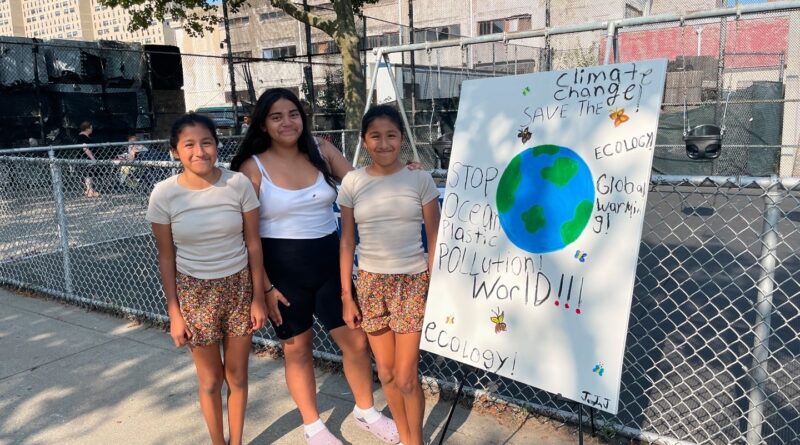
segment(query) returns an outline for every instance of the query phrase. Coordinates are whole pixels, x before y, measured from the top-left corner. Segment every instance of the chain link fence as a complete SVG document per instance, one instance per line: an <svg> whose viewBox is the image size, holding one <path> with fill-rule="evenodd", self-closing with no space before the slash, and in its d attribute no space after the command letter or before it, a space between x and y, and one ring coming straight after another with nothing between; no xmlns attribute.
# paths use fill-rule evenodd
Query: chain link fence
<svg viewBox="0 0 800 445"><path fill-rule="evenodd" d="M651 183L631 314L621 393L620 412L616 417L598 414L597 422L606 428L656 443L745 443L751 443L788 444L800 440L800 305L797 300L800 284L795 273L800 267L800 181L795 179L703 177L685 178L658 176ZM161 321L167 321L152 235L144 216L152 184L177 172L180 164L166 160L104 161L0 156L0 282L40 291L73 303ZM577 420L575 407L554 395L490 374L476 371L434 355L422 353L420 371L430 387L453 386L463 377L471 390L495 400L511 401L561 419ZM336 360L341 353L318 325L314 350L323 357ZM84 197L82 177L93 175L100 198ZM259 332L257 341L275 346L277 340L271 327ZM163 141L150 144L148 152L164 150ZM224 145L235 147L237 139L227 140Z"/></svg>

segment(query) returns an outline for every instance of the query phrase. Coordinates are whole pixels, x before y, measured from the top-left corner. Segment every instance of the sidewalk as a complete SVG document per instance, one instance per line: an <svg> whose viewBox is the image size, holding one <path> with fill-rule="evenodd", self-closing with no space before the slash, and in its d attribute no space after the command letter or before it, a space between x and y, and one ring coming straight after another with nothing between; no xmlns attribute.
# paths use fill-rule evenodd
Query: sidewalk
<svg viewBox="0 0 800 445"><path fill-rule="evenodd" d="M90 312L54 301L24 296L0 288L0 444L207 444L206 430L197 403L194 368L187 350L175 348L165 332L100 313ZM245 431L245 444L303 444L300 417L285 387L282 361L252 355L250 369L250 392ZM445 443L453 445L514 444L577 444L575 428L550 420L534 417L515 425L503 425L493 417L472 412L459 407L451 423ZM353 404L351 394L342 375L317 371L320 411L329 428L348 444L380 444L358 428L349 416ZM426 403L425 437L437 442L450 406L449 402L430 397ZM382 394L376 384L376 406L388 413ZM586 434L586 444L602 443Z"/></svg>

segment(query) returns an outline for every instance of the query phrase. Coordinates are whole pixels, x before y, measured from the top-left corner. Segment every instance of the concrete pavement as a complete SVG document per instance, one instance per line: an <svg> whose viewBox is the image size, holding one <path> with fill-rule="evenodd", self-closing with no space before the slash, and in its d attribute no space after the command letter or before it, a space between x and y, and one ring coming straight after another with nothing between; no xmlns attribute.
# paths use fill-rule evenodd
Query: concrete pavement
<svg viewBox="0 0 800 445"><path fill-rule="evenodd" d="M27 296L0 289L0 444L207 444L206 430L197 404L195 374L191 358L185 349L176 349L165 332L101 313L91 312L51 300ZM303 444L300 417L285 387L282 360L253 355L250 366L250 392L245 431L245 444ZM499 422L497 418L458 407L451 424L445 444L529 444L560 445L577 443L575 429L552 420L534 417L514 422ZM327 426L347 444L380 444L355 425L349 415L353 405L352 396L342 374L318 371L319 407ZM426 403L425 436L437 443L450 403L431 396ZM375 385L376 406L388 414L380 389ZM600 442L587 436L586 444Z"/></svg>

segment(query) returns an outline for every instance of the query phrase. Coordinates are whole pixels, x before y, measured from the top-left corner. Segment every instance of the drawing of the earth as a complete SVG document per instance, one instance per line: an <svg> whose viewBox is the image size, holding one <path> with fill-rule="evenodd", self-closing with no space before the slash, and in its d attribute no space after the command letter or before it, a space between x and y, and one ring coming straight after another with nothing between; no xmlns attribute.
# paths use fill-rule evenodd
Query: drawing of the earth
<svg viewBox="0 0 800 445"><path fill-rule="evenodd" d="M496 202L500 223L510 241L518 247L532 253L545 253L562 249L577 239L586 227L591 216L594 199L594 185L591 172L582 158L569 148L555 145L541 145L523 150L511 160L501 176L496 195Z"/></svg>

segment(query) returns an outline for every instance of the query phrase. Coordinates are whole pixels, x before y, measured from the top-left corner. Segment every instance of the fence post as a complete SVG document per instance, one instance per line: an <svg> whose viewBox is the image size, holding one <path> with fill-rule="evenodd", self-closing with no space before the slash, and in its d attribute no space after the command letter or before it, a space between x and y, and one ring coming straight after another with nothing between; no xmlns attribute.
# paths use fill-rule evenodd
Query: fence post
<svg viewBox="0 0 800 445"><path fill-rule="evenodd" d="M779 205L784 193L781 189L781 184L777 178L773 177L765 198L764 223L760 237L762 246L759 262L761 271L757 286L756 316L754 328L754 341L752 357L752 364L750 369L751 387L748 393L749 402L746 441L747 445L758 445L762 443L762 428L765 417L764 412L766 400L765 388L768 375L768 361L770 353L769 342L771 334L771 316L773 309L772 297L775 286L774 278L777 259L778 232L777 227L781 211Z"/></svg>
<svg viewBox="0 0 800 445"><path fill-rule="evenodd" d="M344 129L342 129L341 132L341 148L342 152L346 159L346 134Z"/></svg>
<svg viewBox="0 0 800 445"><path fill-rule="evenodd" d="M65 295L69 298L74 298L73 287L73 283L71 273L71 261L69 247L69 241L67 219L65 211L64 196L64 192L61 166L56 163L55 151L51 149L47 151L50 159L50 169L58 223L60 243L62 251L62 257L64 273L64 285Z"/></svg>

